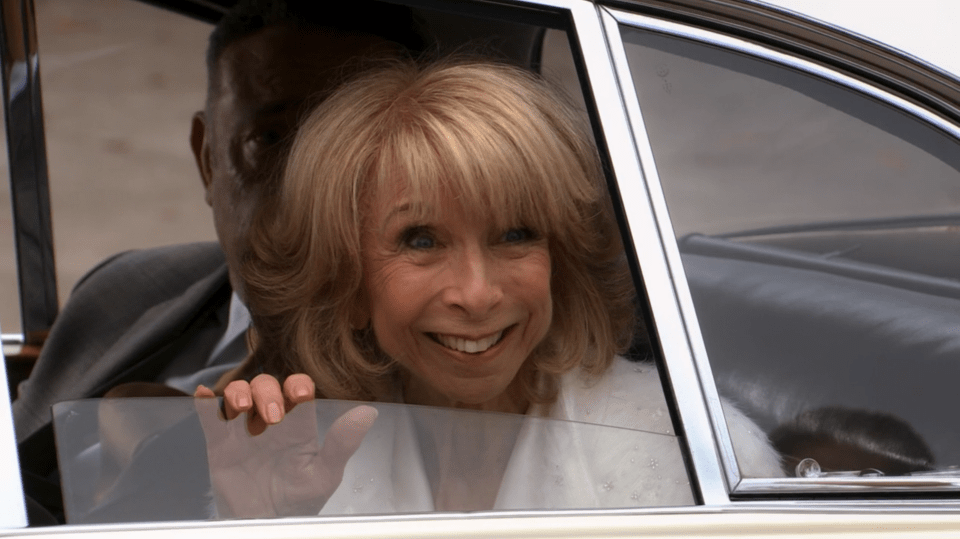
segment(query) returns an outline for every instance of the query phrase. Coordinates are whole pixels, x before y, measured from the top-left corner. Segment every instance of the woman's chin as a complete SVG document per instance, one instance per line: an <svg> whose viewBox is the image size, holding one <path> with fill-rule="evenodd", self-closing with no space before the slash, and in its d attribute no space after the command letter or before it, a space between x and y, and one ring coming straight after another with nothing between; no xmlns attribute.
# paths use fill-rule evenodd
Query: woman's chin
<svg viewBox="0 0 960 539"><path fill-rule="evenodd" d="M511 390L511 380L506 383L499 383L487 385L483 387L466 387L460 388L454 383L445 386L445 390L441 393L445 402L437 405L461 409L521 413L526 410L526 405L520 403L522 392Z"/></svg>

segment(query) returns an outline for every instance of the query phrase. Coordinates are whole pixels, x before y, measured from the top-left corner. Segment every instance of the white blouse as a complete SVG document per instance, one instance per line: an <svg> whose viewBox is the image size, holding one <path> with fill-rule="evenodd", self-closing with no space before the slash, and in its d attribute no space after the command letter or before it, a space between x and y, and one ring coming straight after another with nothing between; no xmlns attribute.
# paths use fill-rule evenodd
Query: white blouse
<svg viewBox="0 0 960 539"><path fill-rule="evenodd" d="M689 505L694 501L678 441L674 434L657 370L653 365L618 359L599 380L587 381L576 371L563 376L558 399L551 407L533 406L527 416L514 416L519 424L519 434L508 461L493 510L614 508ZM380 415L356 454L349 461L341 484L319 514L327 515L423 512L434 511L433 499L411 413L447 413L413 406L377 406ZM774 477L782 475L779 456L757 426L734 407L724 402L725 414L743 476Z"/></svg>

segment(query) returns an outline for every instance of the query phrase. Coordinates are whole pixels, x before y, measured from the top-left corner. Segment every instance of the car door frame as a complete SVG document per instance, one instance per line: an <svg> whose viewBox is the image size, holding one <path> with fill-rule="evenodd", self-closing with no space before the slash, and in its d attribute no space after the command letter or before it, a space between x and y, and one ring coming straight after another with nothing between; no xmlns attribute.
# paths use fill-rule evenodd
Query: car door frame
<svg viewBox="0 0 960 539"><path fill-rule="evenodd" d="M708 362L703 366L696 361L698 331L695 318L684 317L684 303L689 295L685 282L678 283L676 269L679 259L672 256L672 228L658 216L657 207L664 203L658 186L650 184L650 161L643 158L650 150L634 115L627 114L636 94L624 93L617 55L623 52L610 37L610 12L594 2L583 0L504 0L477 3L509 9L520 7L551 12L570 21L573 52L585 68L583 85L598 134L598 142L611 173L608 177L610 191L619 212L632 269L646 299L647 312L662 362L665 389L674 405L674 417L687 449L692 482L700 502L709 507L668 510L621 510L574 512L527 512L515 514L459 515L325 519L327 531L356 522L379 523L437 523L437 531L452 522L514 519L518 528L529 524L529 518L552 517L551 526L589 515L609 517L621 526L640 526L649 515L683 516L692 514L709 515L724 512L779 513L786 507L782 504L731 504L730 494L742 481L726 464L733 455L728 443L716 433L726 431L714 412L719 403ZM0 465L17 462L12 423L0 422ZM22 506L23 494L18 481L0 485L0 500L19 499ZM31 110L43 115L39 98L39 69L34 40L32 63L36 68L35 100L31 102ZM215 523L199 526L200 530L235 530L243 525ZM302 525L315 532L321 528L316 521L307 524L292 522L277 527L289 530ZM193 529L197 523L165 525L161 529ZM101 527L66 528L62 533L95 531ZM434 0L410 1L411 5L428 7L438 3ZM20 519L0 523L0 529L18 527ZM9 416L9 400L1 401L8 408L0 410L3 417ZM32 18L32 0L21 0L21 6L29 5ZM33 33L32 19L21 18ZM271 523L249 523L254 529ZM28 140L36 143L36 127ZM43 147L41 120L39 145ZM105 527L118 530L138 527ZM52 242L49 261L52 266Z"/></svg>
<svg viewBox="0 0 960 539"><path fill-rule="evenodd" d="M809 58L796 55L797 48L773 48L764 40L766 29L755 27L753 35L740 23L734 32L713 19L677 22L665 19L663 10L648 9L646 14L624 10L624 2L604 2L601 15L630 124L637 142L647 195L653 208L660 242L643 256L650 257L652 252L664 253L671 283L681 314L682 326L694 357L695 375L670 380L675 390L697 379L708 404L711 426L719 452L729 495L735 499L753 499L773 496L798 498L809 494L878 495L899 495L906 499L943 495L960 497L960 477L834 477L819 479L799 478L744 478L739 470L688 284L648 135L619 30L622 25L705 44L803 72L848 88L866 97L878 100L926 123L960 142L960 94L955 90L960 84L956 79L950 87L950 77L931 68L925 69L908 59L874 45L884 55L871 63L863 61L864 50L857 50L858 54L843 56L837 50L829 51L829 61L824 60L826 51ZM883 65L902 71L912 64L912 76L922 82L912 86L897 79L895 74L875 72ZM732 2L721 0L709 4L730 7ZM838 29L834 29L843 44L849 40ZM687 8L686 15L692 12L688 1L678 1ZM878 83L898 81L891 89ZM669 366L674 359L665 351L665 361ZM960 498L946 503L960 507Z"/></svg>

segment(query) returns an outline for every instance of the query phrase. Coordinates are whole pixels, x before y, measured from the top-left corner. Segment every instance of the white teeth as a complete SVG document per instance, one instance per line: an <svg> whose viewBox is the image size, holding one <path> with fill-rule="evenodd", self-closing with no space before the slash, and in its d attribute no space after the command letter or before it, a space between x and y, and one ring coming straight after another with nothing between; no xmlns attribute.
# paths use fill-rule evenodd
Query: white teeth
<svg viewBox="0 0 960 539"><path fill-rule="evenodd" d="M439 334L434 334L435 338L444 346L459 351L473 354L483 352L499 342L504 332L502 330L491 336L478 340L469 340L458 337Z"/></svg>

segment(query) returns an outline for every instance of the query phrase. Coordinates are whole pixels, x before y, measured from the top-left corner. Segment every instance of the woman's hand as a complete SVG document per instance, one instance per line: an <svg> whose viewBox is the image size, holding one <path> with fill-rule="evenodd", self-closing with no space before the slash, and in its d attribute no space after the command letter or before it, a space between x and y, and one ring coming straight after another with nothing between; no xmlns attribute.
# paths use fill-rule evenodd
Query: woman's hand
<svg viewBox="0 0 960 539"><path fill-rule="evenodd" d="M285 415L298 404L314 400L315 394L315 384L307 374L295 374L288 377L284 382L282 389L277 379L267 374L260 374L248 382L241 380L232 381L224 389L223 411L227 420L231 420L243 413L248 413L247 427L251 435L259 435L270 425L280 423ZM196 390L194 397L215 397L213 390L201 385Z"/></svg>
<svg viewBox="0 0 960 539"><path fill-rule="evenodd" d="M198 412L207 442L207 450L214 497L220 518L239 518L316 515L339 485L348 460L356 451L377 417L377 410L364 404L351 409L335 421L321 441L318 432L315 406L294 406L314 399L313 382L305 375L294 375L286 380L281 391L279 382L270 376L260 375L250 382L231 383L225 390L224 403L225 421L221 415L212 391L202 386L195 393ZM234 421L242 412L248 412L248 421Z"/></svg>

